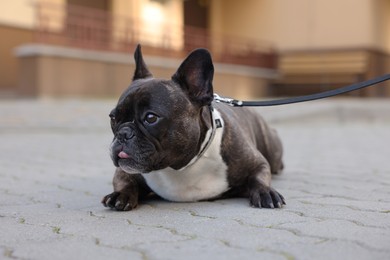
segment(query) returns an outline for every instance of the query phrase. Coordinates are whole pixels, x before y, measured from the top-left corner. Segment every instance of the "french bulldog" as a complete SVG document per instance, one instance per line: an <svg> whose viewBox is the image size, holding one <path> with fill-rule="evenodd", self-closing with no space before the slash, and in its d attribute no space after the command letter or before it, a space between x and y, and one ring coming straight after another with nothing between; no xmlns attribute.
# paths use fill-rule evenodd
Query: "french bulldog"
<svg viewBox="0 0 390 260"><path fill-rule="evenodd" d="M191 202L231 197L247 197L251 206L259 208L281 208L285 201L282 195L270 186L271 174L279 173L283 169L282 156L282 144L275 130L271 129L258 114L248 108L236 108L214 101L213 84L214 67L210 53L205 49L196 49L184 60L170 80L158 79L154 78L144 62L139 44L134 53L136 67L131 85L121 95L116 106L110 113L111 125L114 136L110 149L111 158L116 168L113 180L114 192L101 199L104 206L121 211L133 210L138 203L152 192L169 201L184 202Z"/></svg>

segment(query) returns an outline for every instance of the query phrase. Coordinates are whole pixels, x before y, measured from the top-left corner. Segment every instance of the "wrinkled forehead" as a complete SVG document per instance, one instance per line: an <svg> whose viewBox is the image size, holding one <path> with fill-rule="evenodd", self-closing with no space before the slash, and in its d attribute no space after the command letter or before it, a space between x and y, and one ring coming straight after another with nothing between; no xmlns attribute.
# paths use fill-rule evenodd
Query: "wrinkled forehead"
<svg viewBox="0 0 390 260"><path fill-rule="evenodd" d="M175 102L177 94L174 90L175 86L173 85L171 81L154 79L142 79L133 81L129 88L125 90L118 100L117 109L120 110L128 108L141 107L146 107L150 109L159 109L163 106L173 106Z"/></svg>

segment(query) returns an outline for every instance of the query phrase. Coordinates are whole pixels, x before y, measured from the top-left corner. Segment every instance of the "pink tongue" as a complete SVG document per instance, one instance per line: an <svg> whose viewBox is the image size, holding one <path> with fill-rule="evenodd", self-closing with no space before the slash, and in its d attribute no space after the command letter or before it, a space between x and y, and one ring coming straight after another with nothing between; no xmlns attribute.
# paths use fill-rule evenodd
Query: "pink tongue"
<svg viewBox="0 0 390 260"><path fill-rule="evenodd" d="M129 158L129 155L126 153L122 151L118 154L118 157L122 159L126 159Z"/></svg>

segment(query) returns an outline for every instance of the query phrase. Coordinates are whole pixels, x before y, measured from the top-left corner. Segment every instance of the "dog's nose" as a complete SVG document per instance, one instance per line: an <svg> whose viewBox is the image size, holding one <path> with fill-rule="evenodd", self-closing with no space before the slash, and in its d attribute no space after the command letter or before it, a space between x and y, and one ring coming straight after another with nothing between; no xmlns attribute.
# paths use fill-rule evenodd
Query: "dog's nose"
<svg viewBox="0 0 390 260"><path fill-rule="evenodd" d="M117 139L122 143L127 141L131 139L134 135L133 131L128 127L124 127L120 129L117 134Z"/></svg>

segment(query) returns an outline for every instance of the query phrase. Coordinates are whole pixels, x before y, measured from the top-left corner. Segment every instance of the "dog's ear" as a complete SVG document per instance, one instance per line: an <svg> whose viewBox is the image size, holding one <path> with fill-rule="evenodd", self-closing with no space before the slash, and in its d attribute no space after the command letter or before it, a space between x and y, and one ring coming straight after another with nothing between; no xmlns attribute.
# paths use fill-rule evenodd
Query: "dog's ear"
<svg viewBox="0 0 390 260"><path fill-rule="evenodd" d="M184 60L176 72L172 77L172 80L179 84L183 90L187 92L191 100L201 105L202 106L206 105L210 105L213 99L213 87L212 83L214 74L214 68L210 53L205 49L198 49L190 53L188 57Z"/></svg>
<svg viewBox="0 0 390 260"><path fill-rule="evenodd" d="M148 69L143 59L142 53L141 50L141 46L142 45L138 44L135 51L134 56L136 68L133 76L133 80L148 78L153 76Z"/></svg>

